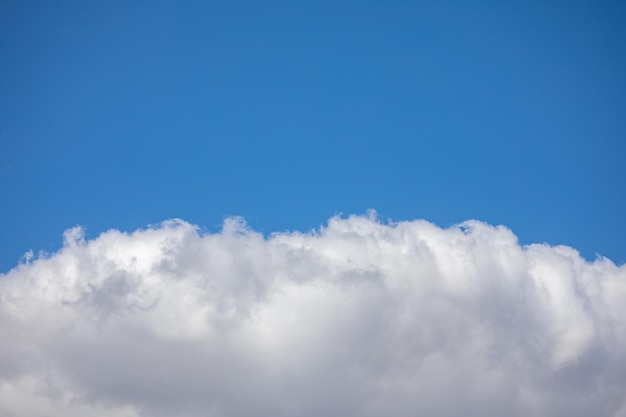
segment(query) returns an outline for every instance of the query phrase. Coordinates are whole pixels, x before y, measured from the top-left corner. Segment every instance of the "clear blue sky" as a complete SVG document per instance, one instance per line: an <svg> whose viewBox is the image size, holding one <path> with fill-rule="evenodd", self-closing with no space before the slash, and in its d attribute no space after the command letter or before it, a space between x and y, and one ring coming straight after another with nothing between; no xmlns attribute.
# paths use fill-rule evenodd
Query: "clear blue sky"
<svg viewBox="0 0 626 417"><path fill-rule="evenodd" d="M625 1L552 2L366 2L308 2L0 1L0 272L7 272L28 249L54 251L60 247L62 230L80 223L92 237L111 227L129 231L176 216L215 231L226 215L242 215L259 231L311 230L336 213L362 213L374 207L382 220L426 219L445 226L471 218L510 227L524 243L570 244L591 260L598 253L619 262L626 260L626 7Z"/></svg>

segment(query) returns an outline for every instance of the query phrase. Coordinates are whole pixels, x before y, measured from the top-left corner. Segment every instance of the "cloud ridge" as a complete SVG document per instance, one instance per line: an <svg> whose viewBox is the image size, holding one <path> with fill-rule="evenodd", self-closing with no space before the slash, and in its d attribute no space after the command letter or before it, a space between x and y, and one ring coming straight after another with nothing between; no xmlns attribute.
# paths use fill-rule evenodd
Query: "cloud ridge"
<svg viewBox="0 0 626 417"><path fill-rule="evenodd" d="M588 263L573 248L540 244L521 246L511 230L473 220L445 229L422 220L383 224L371 213L367 216L334 217L319 231L275 233L267 238L252 230L239 218L227 218L220 233L204 233L196 226L177 219L128 234L113 229L86 241L81 227L65 231L63 248L50 256L30 257L0 278L0 414L10 416L257 416L409 416L420 415L605 416L626 417L626 267L603 257Z"/></svg>

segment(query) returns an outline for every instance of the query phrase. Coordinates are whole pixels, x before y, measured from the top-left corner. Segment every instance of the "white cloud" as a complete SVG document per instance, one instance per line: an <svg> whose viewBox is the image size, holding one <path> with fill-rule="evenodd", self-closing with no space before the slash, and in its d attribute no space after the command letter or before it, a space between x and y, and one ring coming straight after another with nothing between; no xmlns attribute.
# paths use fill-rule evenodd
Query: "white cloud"
<svg viewBox="0 0 626 417"><path fill-rule="evenodd" d="M546 416L626 416L626 268L603 258L589 264L571 247L536 245L521 247L511 230L474 221L444 230L424 221L381 224L373 216L330 219L328 226L315 233L278 233L266 239L237 219L228 219L221 234L201 234L195 226L177 220L130 234L113 230L86 242L79 227L65 232L65 245L58 253L34 260L32 256L0 279L0 414L4 416L237 416L413 416L417 415Z"/></svg>

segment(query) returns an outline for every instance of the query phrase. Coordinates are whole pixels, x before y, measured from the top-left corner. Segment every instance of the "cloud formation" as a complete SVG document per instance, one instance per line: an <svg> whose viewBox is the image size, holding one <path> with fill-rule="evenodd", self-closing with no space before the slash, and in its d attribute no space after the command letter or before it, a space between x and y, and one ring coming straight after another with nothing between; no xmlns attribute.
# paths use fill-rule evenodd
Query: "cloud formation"
<svg viewBox="0 0 626 417"><path fill-rule="evenodd" d="M220 233L202 234L196 226L176 220L130 234L112 230L86 242L79 227L66 231L64 247L56 254L27 260L0 278L0 415L26 417L263 416L460 416L626 416L626 268L603 258L587 263L573 248L540 244L521 247L512 231L472 220L445 230L423 220L382 225L371 215L331 219L326 227L311 233L277 233L267 238L249 229L241 219L228 219Z"/></svg>

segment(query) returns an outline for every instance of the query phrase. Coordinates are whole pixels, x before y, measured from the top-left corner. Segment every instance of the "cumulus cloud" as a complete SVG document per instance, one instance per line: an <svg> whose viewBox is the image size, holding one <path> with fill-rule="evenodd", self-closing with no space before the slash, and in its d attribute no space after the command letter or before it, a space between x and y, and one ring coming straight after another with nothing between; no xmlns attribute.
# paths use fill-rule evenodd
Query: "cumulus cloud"
<svg viewBox="0 0 626 417"><path fill-rule="evenodd" d="M28 258L0 278L0 415L25 417L262 416L487 416L626 416L626 268L603 258L587 263L573 248L540 244L520 246L512 231L472 220L445 230L423 220L384 224L371 215L331 219L325 228L309 233L277 233L267 238L249 229L241 219L228 219L220 233L202 233L198 227L178 220L129 234L113 230L87 241L79 227L66 231L63 249L52 255Z"/></svg>

